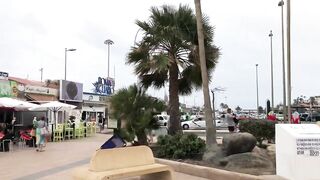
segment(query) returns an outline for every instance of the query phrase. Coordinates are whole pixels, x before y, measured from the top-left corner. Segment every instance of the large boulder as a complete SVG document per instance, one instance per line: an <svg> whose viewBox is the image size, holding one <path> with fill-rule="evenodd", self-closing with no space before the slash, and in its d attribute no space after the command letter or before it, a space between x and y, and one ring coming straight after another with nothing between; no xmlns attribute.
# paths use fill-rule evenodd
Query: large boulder
<svg viewBox="0 0 320 180"><path fill-rule="evenodd" d="M264 174L274 174L275 172L275 167L273 161L268 158L262 155L256 153L250 152L246 153L234 154L220 160L220 165L224 166L226 170L233 170L246 173L261 174L262 170Z"/></svg>
<svg viewBox="0 0 320 180"><path fill-rule="evenodd" d="M249 133L232 133L227 135L223 138L222 145L222 154L223 152L224 156L228 156L234 154L250 152L253 150L257 142L256 138L251 134Z"/></svg>

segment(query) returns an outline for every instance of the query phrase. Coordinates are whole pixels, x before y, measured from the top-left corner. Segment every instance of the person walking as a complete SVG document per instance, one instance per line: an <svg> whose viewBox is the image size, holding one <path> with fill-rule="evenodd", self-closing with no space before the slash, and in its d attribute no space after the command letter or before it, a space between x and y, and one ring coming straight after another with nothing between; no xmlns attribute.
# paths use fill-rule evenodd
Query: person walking
<svg viewBox="0 0 320 180"><path fill-rule="evenodd" d="M227 109L227 114L225 115L226 123L227 123L229 132L233 132L235 131L235 127L234 116L233 117L232 112L230 108Z"/></svg>
<svg viewBox="0 0 320 180"><path fill-rule="evenodd" d="M44 122L44 117L42 118L38 121L37 120L35 124L34 122L34 126L36 129L36 143L37 147L36 151L39 152L40 152L44 151L45 138L48 132L47 125L45 121Z"/></svg>

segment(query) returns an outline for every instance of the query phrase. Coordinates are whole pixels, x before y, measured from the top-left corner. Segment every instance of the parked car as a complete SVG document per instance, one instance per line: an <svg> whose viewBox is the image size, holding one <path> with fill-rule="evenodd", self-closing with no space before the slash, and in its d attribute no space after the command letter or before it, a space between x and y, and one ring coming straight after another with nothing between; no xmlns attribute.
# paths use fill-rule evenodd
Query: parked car
<svg viewBox="0 0 320 180"><path fill-rule="evenodd" d="M167 126L169 118L169 116L167 115L157 114L159 115L155 115L156 118L159 125L162 126Z"/></svg>
<svg viewBox="0 0 320 180"><path fill-rule="evenodd" d="M283 121L284 119L284 118L283 114L276 114L276 119L279 121Z"/></svg>
<svg viewBox="0 0 320 180"><path fill-rule="evenodd" d="M192 120L181 122L181 125L184 130L193 129L205 129L206 127L206 123L204 117L199 117L197 118L196 118ZM217 128L223 127L227 127L226 123L221 119L217 119L216 121L215 119L216 125Z"/></svg>
<svg viewBox="0 0 320 180"><path fill-rule="evenodd" d="M309 114L306 119L306 121L320 121L320 114Z"/></svg>
<svg viewBox="0 0 320 180"><path fill-rule="evenodd" d="M309 114L307 113L301 113L300 116L300 121L306 121L307 118Z"/></svg>

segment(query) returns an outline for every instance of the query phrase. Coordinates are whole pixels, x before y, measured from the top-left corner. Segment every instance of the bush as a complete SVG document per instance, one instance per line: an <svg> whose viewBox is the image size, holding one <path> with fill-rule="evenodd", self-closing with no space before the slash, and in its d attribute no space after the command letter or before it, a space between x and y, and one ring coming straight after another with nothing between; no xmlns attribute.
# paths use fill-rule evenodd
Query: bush
<svg viewBox="0 0 320 180"><path fill-rule="evenodd" d="M202 155L205 149L205 141L194 134L176 134L178 135L170 136L171 135L159 136L158 139L157 144L158 148L155 153L157 157L161 158L178 159L184 159L197 157L200 155Z"/></svg>
<svg viewBox="0 0 320 180"><path fill-rule="evenodd" d="M247 132L251 134L256 137L258 144L259 147L263 147L262 142L265 140L274 140L275 136L275 122L266 120L241 120L239 126L240 132Z"/></svg>

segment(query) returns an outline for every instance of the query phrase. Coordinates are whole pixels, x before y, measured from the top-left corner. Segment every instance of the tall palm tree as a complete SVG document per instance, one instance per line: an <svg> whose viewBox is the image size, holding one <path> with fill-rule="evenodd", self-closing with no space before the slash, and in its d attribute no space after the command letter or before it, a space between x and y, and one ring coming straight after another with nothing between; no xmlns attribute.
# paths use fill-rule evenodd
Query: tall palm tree
<svg viewBox="0 0 320 180"><path fill-rule="evenodd" d="M191 9L187 6L180 5L178 9L164 4L161 8L152 7L150 16L148 21L141 21L137 20L136 23L143 31L144 35L141 41L136 46L132 48L128 55L127 64L135 64L135 72L139 77L141 84L147 88L151 86L158 88L163 87L169 81L169 113L170 117L169 126L169 134L181 133L179 106L179 94L185 95L191 93L194 88L200 88L202 84L201 71L199 57L199 51L197 33L196 17ZM204 32L204 39L206 58L206 65L208 69L208 75L210 75L216 64L219 56L219 49L213 45L213 27L209 25L208 18L203 18Z"/></svg>
<svg viewBox="0 0 320 180"><path fill-rule="evenodd" d="M111 99L112 112L113 118L117 119L124 122L124 127L125 131L119 131L125 133L125 139L129 141L133 141L134 137L137 137L139 144L147 145L147 132L159 127L155 118L153 118L153 115L160 112L164 110L165 108L164 102L147 95L145 89L137 86L133 85L128 88L124 88L118 91Z"/></svg>
<svg viewBox="0 0 320 180"><path fill-rule="evenodd" d="M199 53L201 68L202 83L204 98L205 113L206 125L206 145L207 149L205 154L204 155L203 159L207 160L211 158L212 156L212 151L214 154L217 150L218 146L217 147L216 134L216 126L215 121L211 121L215 119L215 113L212 111L210 103L209 85L209 81L207 72L207 68L205 60L205 56L204 37L204 32L203 28L202 19L201 5L200 0L194 0L195 4L196 11L197 25L198 38L199 46Z"/></svg>

